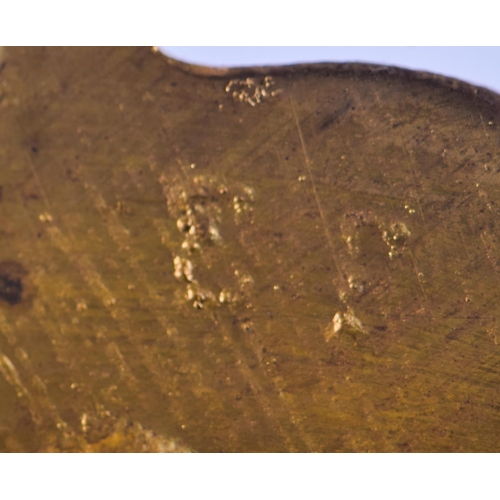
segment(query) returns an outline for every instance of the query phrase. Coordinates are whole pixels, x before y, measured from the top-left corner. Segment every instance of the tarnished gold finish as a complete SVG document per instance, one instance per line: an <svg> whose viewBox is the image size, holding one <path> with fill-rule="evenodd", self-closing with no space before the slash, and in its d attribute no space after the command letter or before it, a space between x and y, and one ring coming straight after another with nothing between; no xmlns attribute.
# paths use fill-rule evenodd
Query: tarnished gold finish
<svg viewBox="0 0 500 500"><path fill-rule="evenodd" d="M9 48L0 53L0 451L499 451L500 431L500 225L500 100L497 95L454 80L392 68L340 64L216 71L182 65L146 48Z"/></svg>

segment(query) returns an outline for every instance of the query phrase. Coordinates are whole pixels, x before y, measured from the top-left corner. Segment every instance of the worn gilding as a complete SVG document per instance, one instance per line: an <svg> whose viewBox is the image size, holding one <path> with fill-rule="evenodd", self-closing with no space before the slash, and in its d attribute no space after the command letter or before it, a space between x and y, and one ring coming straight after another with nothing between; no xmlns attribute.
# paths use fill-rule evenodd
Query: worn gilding
<svg viewBox="0 0 500 500"><path fill-rule="evenodd" d="M500 98L491 92L441 77L392 68L341 64L233 70L211 70L183 65L145 48L7 48L0 55L0 451L498 451L500 438L500 293L500 133Z"/></svg>

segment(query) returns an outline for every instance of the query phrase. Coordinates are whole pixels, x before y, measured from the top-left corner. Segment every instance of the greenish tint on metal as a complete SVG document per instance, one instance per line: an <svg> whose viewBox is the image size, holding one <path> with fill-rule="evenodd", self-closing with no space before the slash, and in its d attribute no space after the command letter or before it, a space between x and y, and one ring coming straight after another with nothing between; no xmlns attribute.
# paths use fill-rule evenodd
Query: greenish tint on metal
<svg viewBox="0 0 500 500"><path fill-rule="evenodd" d="M299 452L500 451L500 226L500 98L491 92L437 76L392 68L346 64L224 70L189 67L145 48L7 48L0 55L0 451L102 451Z"/></svg>

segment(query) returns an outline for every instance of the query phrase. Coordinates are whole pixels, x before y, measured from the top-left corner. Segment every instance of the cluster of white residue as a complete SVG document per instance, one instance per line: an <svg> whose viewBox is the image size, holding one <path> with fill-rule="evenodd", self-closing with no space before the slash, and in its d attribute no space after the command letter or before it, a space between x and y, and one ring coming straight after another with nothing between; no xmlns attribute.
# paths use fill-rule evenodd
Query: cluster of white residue
<svg viewBox="0 0 500 500"><path fill-rule="evenodd" d="M405 223L401 222L396 222L389 225L389 229L385 229L381 228L382 232L382 237L385 242L389 247L389 252L388 254L391 259L401 256L405 247L405 245L411 233Z"/></svg>
<svg viewBox="0 0 500 500"><path fill-rule="evenodd" d="M275 82L271 76L265 76L263 79L259 80L255 78L237 79L230 80L225 89L226 92L231 94L235 100L249 104L253 107L260 103L264 100L277 95L281 91L278 89L273 89Z"/></svg>
<svg viewBox="0 0 500 500"><path fill-rule="evenodd" d="M200 276L212 272L204 256L210 246L224 246L223 232L221 228L224 218L233 213L236 226L244 221L251 222L252 206L255 200L254 190L248 186L235 186L232 193L224 183L212 176L202 175L195 175L196 164L182 168L184 175L167 178L164 174L159 177L167 203L169 215L175 217L177 229L182 236L182 240L177 251L173 256L173 274L177 280L185 285L184 299L192 303L193 307L201 310L209 303L217 305L232 303L241 297L241 291L253 281L250 276L233 267L236 280L234 289L224 287L218 291L202 285Z"/></svg>

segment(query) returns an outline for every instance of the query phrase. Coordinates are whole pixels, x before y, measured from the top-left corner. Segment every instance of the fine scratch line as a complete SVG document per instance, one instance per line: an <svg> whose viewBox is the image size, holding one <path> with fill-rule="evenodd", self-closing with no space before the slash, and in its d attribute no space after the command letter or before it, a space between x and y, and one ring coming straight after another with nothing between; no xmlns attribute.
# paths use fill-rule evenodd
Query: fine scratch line
<svg viewBox="0 0 500 500"><path fill-rule="evenodd" d="M328 227L327 221L322 208L320 200L312 173L311 165L311 161L308 155L302 131L295 107L291 101L291 104L293 112L301 144L305 159L305 163L312 187L315 199L322 222L324 226L325 233L328 244L331 250L332 258L340 279L340 282L345 284L345 280L344 278L337 260L335 256L335 247L333 238Z"/></svg>
<svg viewBox="0 0 500 500"><path fill-rule="evenodd" d="M428 300L428 296L427 295L420 277L420 274L417 267L416 261L410 249L408 247L408 250L412 263L416 277L422 292L425 300L427 301Z"/></svg>
<svg viewBox="0 0 500 500"><path fill-rule="evenodd" d="M42 196L43 200L47 210L50 210L50 206L48 198L37 173L34 164L31 159L28 155L26 155L28 164L33 175L34 180L38 187Z"/></svg>
<svg viewBox="0 0 500 500"><path fill-rule="evenodd" d="M16 392L18 397L24 397L33 422L38 426L42 424L42 418L39 413L33 398L26 387L22 382L16 368L9 358L0 351L0 372L4 378L13 388Z"/></svg>
<svg viewBox="0 0 500 500"><path fill-rule="evenodd" d="M412 176L413 184L415 189L416 195L416 200L418 208L422 221L425 226L425 220L422 208L418 191L417 182L417 178L415 170L410 164L410 162L406 148L404 144L403 138L401 136L401 142L402 148L407 166Z"/></svg>

